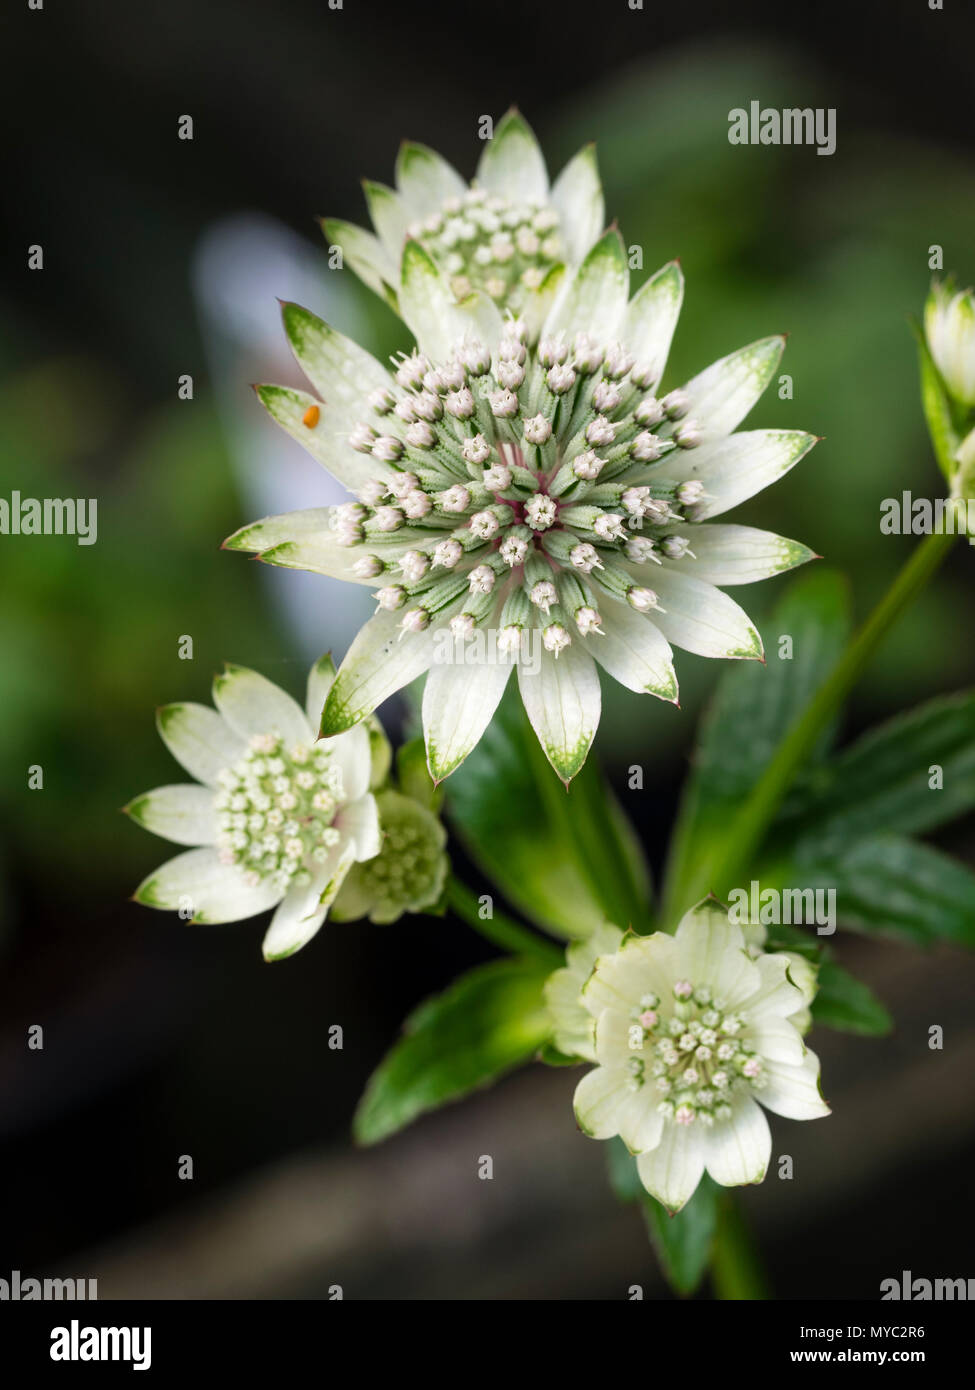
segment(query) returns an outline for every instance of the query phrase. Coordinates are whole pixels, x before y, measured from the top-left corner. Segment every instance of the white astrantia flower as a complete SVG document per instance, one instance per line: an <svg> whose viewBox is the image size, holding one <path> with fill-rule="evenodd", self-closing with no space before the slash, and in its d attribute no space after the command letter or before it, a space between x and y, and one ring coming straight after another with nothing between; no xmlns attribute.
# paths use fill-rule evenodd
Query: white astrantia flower
<svg viewBox="0 0 975 1390"><path fill-rule="evenodd" d="M771 1151L771 1135L763 1109L794 1119L812 1119L830 1113L819 1092L819 1060L806 1049L793 1018L803 1006L803 994L790 979L789 962L779 953L750 957L743 932L714 900L705 900L683 918L675 934L628 935L616 953L600 956L580 998L593 1019L596 1067L579 1082L574 1100L577 1123L591 1137L606 1139L619 1135L636 1158L644 1188L674 1213L691 1198L705 1170L723 1187L758 1182L764 1178Z"/></svg>
<svg viewBox="0 0 975 1390"><path fill-rule="evenodd" d="M527 312L548 278L578 264L604 228L604 204L593 145L582 148L550 187L545 161L534 134L519 112L511 109L499 122L492 138L486 140L472 186L439 154L420 144L403 142L396 165L396 190L368 180L363 185L376 234L344 221L325 219L322 225L331 243L341 248L343 259L367 284L398 309L401 253L408 236L419 241L446 275L454 295L461 300L476 289L490 296L499 306Z"/></svg>
<svg viewBox="0 0 975 1390"><path fill-rule="evenodd" d="M971 289L955 292L953 282L933 281L924 312L924 329L931 355L950 393L959 403L968 408L975 407L975 295Z"/></svg>
<svg viewBox="0 0 975 1390"><path fill-rule="evenodd" d="M376 801L369 790L372 761L369 727L364 723L325 744L317 742L317 717L336 672L329 656L313 665L308 679L306 710L260 673L232 665L213 682L214 709L195 703L170 704L158 711L158 732L175 758L202 784L164 786L137 798L125 808L134 821L161 837L193 848L166 862L139 885L134 899L153 908L178 911L195 922L220 923L245 919L271 908L276 909L262 946L265 958L272 961L292 954L316 935L351 866L379 854L381 843Z"/></svg>
<svg viewBox="0 0 975 1390"><path fill-rule="evenodd" d="M257 388L271 415L358 498L345 505L273 517L241 529L224 544L274 562L373 586L379 608L347 652L323 713L322 733L331 736L357 724L390 695L429 669L422 712L430 771L437 781L452 772L475 746L494 712L513 668L530 720L554 769L568 782L584 763L601 714L597 663L629 689L677 702L671 643L710 657L762 658L762 641L744 611L717 587L758 581L808 560L811 550L771 533L738 525L699 525L729 509L785 474L816 442L808 433L778 430L732 433L773 378L784 344L780 337L763 339L714 363L678 390L657 394L683 295L679 265L667 264L629 300L629 273L622 238L613 230L601 237L554 300L538 335L478 294L457 305L446 278L417 240L406 242L398 303L418 346L388 371L363 350L296 305L284 305L284 324L297 359L322 399L283 386Z"/></svg>

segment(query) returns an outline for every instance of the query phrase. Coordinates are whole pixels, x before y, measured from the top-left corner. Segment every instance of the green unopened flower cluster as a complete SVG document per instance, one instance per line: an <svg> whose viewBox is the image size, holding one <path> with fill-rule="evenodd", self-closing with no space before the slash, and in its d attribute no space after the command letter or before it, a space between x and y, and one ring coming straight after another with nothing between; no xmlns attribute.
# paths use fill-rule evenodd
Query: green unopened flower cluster
<svg viewBox="0 0 975 1390"><path fill-rule="evenodd" d="M337 920L367 916L375 923L391 923L407 912L416 912L434 907L442 896L447 873L446 832L438 817L427 807L395 790L389 788L376 794L383 834L383 845L378 856L354 867L346 879L333 913Z"/></svg>

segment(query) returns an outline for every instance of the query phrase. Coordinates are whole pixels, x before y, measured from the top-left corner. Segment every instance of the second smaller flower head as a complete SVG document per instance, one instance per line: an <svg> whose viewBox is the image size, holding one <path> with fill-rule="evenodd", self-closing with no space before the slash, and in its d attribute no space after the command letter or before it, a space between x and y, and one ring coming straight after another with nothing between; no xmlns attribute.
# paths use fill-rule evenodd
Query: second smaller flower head
<svg viewBox="0 0 975 1390"><path fill-rule="evenodd" d="M574 1108L580 1129L596 1139L620 1136L634 1155L643 1186L672 1212L681 1209L693 1194L705 1171L722 1186L756 1183L764 1179L771 1152L771 1136L764 1109L792 1119L811 1119L830 1113L819 1092L819 1061L802 1042L810 991L794 984L786 954L750 954L742 928L729 922L726 910L709 898L686 914L674 935L621 936L615 928L605 927L591 941L570 946L568 968L553 975L546 991L558 1048L598 1064L578 1083Z"/></svg>
<svg viewBox="0 0 975 1390"><path fill-rule="evenodd" d="M147 906L177 911L192 921L211 923L238 921L276 908L262 947L267 960L279 959L298 950L319 931L351 867L380 854L381 836L376 800L369 790L372 765L369 729L364 723L327 742L318 742L314 722L336 673L329 656L310 669L305 711L282 689L255 671L232 665L213 682L215 710L195 703L168 704L158 712L158 731L172 754L199 783L161 787L135 799L125 810L143 827L175 843L193 847L152 872L136 890L135 899Z"/></svg>

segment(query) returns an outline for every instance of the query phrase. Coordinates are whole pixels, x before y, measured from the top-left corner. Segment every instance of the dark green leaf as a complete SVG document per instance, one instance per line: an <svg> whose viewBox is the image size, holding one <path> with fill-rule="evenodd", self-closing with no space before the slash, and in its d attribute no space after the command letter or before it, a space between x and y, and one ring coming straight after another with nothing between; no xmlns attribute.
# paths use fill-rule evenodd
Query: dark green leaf
<svg viewBox="0 0 975 1390"><path fill-rule="evenodd" d="M908 833L926 832L975 808L975 693L966 692L933 700L870 731L831 761L810 804L783 825L783 833L794 839L796 857L807 858L842 847L882 826L885 830ZM941 769L941 788L929 785L936 767Z"/></svg>
<svg viewBox="0 0 975 1390"><path fill-rule="evenodd" d="M551 1026L541 990L550 970L542 963L512 956L478 968L459 978L446 992L425 1002L406 1021L403 1034L372 1076L355 1114L353 1129L357 1142L372 1144L401 1129L421 1115L490 1082L533 1057L548 1038Z"/></svg>
<svg viewBox="0 0 975 1390"><path fill-rule="evenodd" d="M772 924L768 928L765 950L770 951L791 951L801 955L813 963L819 960L822 949L820 944L810 938L808 929L779 924Z"/></svg>
<svg viewBox="0 0 975 1390"><path fill-rule="evenodd" d="M624 1203L630 1203L648 1196L639 1178L635 1160L623 1142L618 1136L607 1141L606 1150L608 1173L611 1187L618 1199Z"/></svg>
<svg viewBox="0 0 975 1390"><path fill-rule="evenodd" d="M893 1025L892 1018L884 1006L867 987L834 962L827 960L820 965L818 976L818 990L812 1006L812 1013L815 1023L841 1031L870 1035L882 1035L888 1033Z"/></svg>
<svg viewBox="0 0 975 1390"><path fill-rule="evenodd" d="M878 835L854 842L845 852L795 869L793 882L836 889L836 914L841 926L900 937L916 945L928 945L941 940L975 950L975 874L959 862L932 847L895 835Z"/></svg>
<svg viewBox="0 0 975 1390"><path fill-rule="evenodd" d="M705 1174L692 1197L681 1211L672 1217L655 1199L644 1193L643 1209L650 1237L666 1278L674 1290L686 1296L694 1292L707 1270L710 1260L718 1210L719 1187Z"/></svg>
<svg viewBox="0 0 975 1390"><path fill-rule="evenodd" d="M667 1281L678 1292L685 1295L693 1293L703 1277L709 1264L718 1208L719 1189L707 1175L703 1177L694 1195L680 1212L673 1217L644 1188L639 1178L636 1161L620 1138L614 1138L606 1145L610 1183L617 1198L624 1203L640 1202L651 1240Z"/></svg>

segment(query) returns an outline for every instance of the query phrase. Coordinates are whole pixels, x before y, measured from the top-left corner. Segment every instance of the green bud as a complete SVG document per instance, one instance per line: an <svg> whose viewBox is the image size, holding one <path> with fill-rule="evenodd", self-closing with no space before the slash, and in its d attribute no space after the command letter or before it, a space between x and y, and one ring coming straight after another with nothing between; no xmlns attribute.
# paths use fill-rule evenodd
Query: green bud
<svg viewBox="0 0 975 1390"><path fill-rule="evenodd" d="M353 866L345 880L332 909L332 917L338 920L351 920L367 916L376 924L392 923L406 912L416 912L431 908L440 899L449 865L445 851L446 833L438 818L430 811L401 793L387 789L376 794L384 845L377 857Z"/></svg>
<svg viewBox="0 0 975 1390"><path fill-rule="evenodd" d="M971 289L954 293L951 280L944 283L934 281L924 310L924 329L931 355L952 398L966 409L975 408L975 296Z"/></svg>

